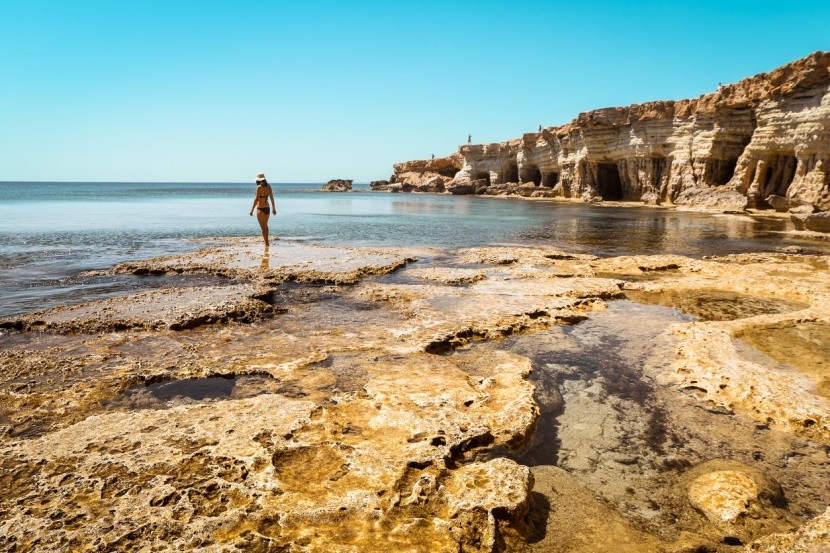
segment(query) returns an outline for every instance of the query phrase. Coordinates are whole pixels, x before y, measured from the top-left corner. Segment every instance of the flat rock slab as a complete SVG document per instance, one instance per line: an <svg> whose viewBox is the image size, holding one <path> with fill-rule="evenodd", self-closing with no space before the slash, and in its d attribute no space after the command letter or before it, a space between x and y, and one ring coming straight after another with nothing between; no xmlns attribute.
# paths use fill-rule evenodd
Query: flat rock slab
<svg viewBox="0 0 830 553"><path fill-rule="evenodd" d="M458 251L459 260L466 263L475 263L499 265L511 265L515 263L525 263L544 264L552 261L571 260L591 261L599 258L594 255L566 252L556 249L513 246L493 246L489 247L481 247L465 248Z"/></svg>
<svg viewBox="0 0 830 553"><path fill-rule="evenodd" d="M369 284L360 293L365 300L387 302L397 310L407 315L407 323L393 330L400 341L409 347L434 353L447 352L477 338L496 339L517 333L561 323L575 323L585 318L590 311L604 308L603 299L622 297L618 284L615 280L590 278L549 278L534 281L528 278L486 278L464 288L437 285Z"/></svg>
<svg viewBox="0 0 830 553"><path fill-rule="evenodd" d="M251 283L220 286L181 288L156 290L133 295L113 298L72 306L64 306L18 317L0 320L0 327L31 331L43 330L64 333L88 333L143 329L148 330L168 329L179 330L213 323L226 322L231 320L248 321L258 319L271 309L271 305L257 298L268 295L268 288Z"/></svg>
<svg viewBox="0 0 830 553"><path fill-rule="evenodd" d="M353 283L364 277L387 274L402 267L414 258L403 250L341 247L277 240L267 252L259 241L237 239L226 245L205 248L195 253L120 264L114 268L114 273L129 273L141 275L158 275L184 273L213 275L256 280L341 283Z"/></svg>
<svg viewBox="0 0 830 553"><path fill-rule="evenodd" d="M434 281L450 285L458 285L469 284L487 278L484 269L458 268L444 268L436 267L434 268L423 268L410 270L407 274L416 278L429 281Z"/></svg>

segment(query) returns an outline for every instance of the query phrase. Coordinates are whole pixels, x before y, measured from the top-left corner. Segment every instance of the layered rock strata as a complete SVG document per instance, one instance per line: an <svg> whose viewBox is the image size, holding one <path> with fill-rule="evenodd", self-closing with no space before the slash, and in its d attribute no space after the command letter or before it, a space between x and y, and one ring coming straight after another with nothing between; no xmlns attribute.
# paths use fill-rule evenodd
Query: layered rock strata
<svg viewBox="0 0 830 553"><path fill-rule="evenodd" d="M768 197L782 197L793 207L806 204L821 212L830 209L830 52L817 52L775 70L726 85L696 99L656 102L584 112L570 123L541 130L507 142L461 146L456 154L434 160L418 160L395 164L392 179L400 191L420 191L578 199L583 201L616 200L730 210L773 207L782 203Z"/></svg>

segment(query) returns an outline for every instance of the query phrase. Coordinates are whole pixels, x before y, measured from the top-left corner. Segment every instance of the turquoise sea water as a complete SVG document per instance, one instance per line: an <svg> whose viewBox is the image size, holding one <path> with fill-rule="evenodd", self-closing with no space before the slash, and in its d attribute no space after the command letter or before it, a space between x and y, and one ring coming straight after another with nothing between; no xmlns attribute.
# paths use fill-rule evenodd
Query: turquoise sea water
<svg viewBox="0 0 830 553"><path fill-rule="evenodd" d="M773 251L787 245L799 245L807 252L830 253L829 241L786 233L790 222L643 208L627 208L459 196L375 193L365 190L348 193L323 193L316 184L273 184L279 214L270 221L272 235L287 238L362 245L429 245L457 247L503 243L545 244L567 250L606 255L673 253L695 256L752 251ZM248 215L255 188L253 184L215 183L34 183L0 182L0 317L63 303L86 300L144 286L147 281L83 276L84 271L107 268L119 262L193 250L206 245L191 239L231 236L260 236L256 220Z"/></svg>

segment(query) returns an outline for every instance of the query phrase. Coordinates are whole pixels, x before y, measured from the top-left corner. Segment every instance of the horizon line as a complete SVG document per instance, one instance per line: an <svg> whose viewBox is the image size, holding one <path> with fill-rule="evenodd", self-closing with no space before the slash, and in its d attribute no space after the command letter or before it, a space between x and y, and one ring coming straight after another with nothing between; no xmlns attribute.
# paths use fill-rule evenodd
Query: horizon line
<svg viewBox="0 0 830 553"><path fill-rule="evenodd" d="M35 180L31 181L21 180L0 180L0 184L15 183L40 184L65 183L70 183L75 184L79 183L90 184L247 184L251 184L254 182L244 181L174 181L170 180L152 181L145 181L141 180L135 181L84 180L68 180L64 181L56 180ZM325 184L329 181L296 181L270 181L269 184ZM371 181L361 181L353 180L353 184L370 184Z"/></svg>

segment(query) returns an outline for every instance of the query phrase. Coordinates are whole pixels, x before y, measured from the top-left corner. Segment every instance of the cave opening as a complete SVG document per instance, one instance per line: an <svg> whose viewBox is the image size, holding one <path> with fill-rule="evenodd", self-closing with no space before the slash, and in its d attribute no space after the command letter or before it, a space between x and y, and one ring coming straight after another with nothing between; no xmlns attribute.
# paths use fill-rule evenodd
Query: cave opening
<svg viewBox="0 0 830 553"><path fill-rule="evenodd" d="M540 186L542 181L542 173L537 167L533 167L530 171L529 175L530 177L530 181L536 186Z"/></svg>
<svg viewBox="0 0 830 553"><path fill-rule="evenodd" d="M761 198L762 200L770 195L775 195L785 197L789 187L792 183L795 176L797 164L797 158L793 155L777 155L769 159L763 179L763 184Z"/></svg>
<svg viewBox="0 0 830 553"><path fill-rule="evenodd" d="M621 200L623 197L622 183L621 181L618 167L616 163L599 163L597 166L597 190L600 196L605 200Z"/></svg>
<svg viewBox="0 0 830 553"><path fill-rule="evenodd" d="M704 167L704 182L711 186L722 186L728 183L734 175L738 160L738 157L731 157L726 159L712 159L706 160Z"/></svg>
<svg viewBox="0 0 830 553"><path fill-rule="evenodd" d="M666 171L666 168L668 164L666 157L656 157L652 159L653 167L653 173L651 183L654 188L659 190L661 187L663 176Z"/></svg>
<svg viewBox="0 0 830 553"><path fill-rule="evenodd" d="M545 187L554 188L559 181L559 172L555 172L546 172L542 173L541 186Z"/></svg>
<svg viewBox="0 0 830 553"><path fill-rule="evenodd" d="M751 141L753 132L756 125L753 113L749 110L738 110L730 113L737 117L744 118L747 128L739 134L725 134L717 130L712 144L711 157L704 158L704 169L702 177L703 183L709 186L722 186L727 184L734 178L738 161ZM717 127L722 127L725 122L716 122Z"/></svg>
<svg viewBox="0 0 830 553"><path fill-rule="evenodd" d="M514 162L509 162L505 167L503 171L503 182L508 183L517 183L519 180L519 174L518 165Z"/></svg>
<svg viewBox="0 0 830 553"><path fill-rule="evenodd" d="M482 180L485 181L486 186L490 186L492 183L491 178L491 174L488 172L477 172L475 175L474 181Z"/></svg>
<svg viewBox="0 0 830 553"><path fill-rule="evenodd" d="M442 168L435 171L440 175L444 177L454 178L459 171L459 169L452 167L448 167L446 168Z"/></svg>

